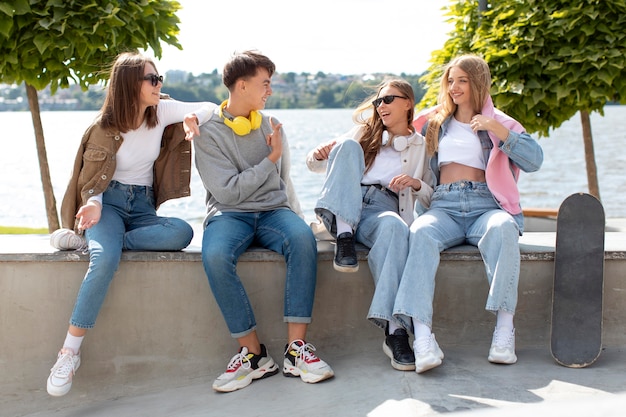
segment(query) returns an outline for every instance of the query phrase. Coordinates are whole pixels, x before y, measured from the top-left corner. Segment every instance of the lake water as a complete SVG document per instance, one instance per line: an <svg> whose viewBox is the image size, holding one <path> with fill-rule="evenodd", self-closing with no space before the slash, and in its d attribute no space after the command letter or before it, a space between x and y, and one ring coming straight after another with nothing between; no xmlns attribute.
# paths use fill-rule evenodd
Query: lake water
<svg viewBox="0 0 626 417"><path fill-rule="evenodd" d="M0 183L0 226L48 227L31 116L29 112L0 112L0 124L3 128L2 151L0 155L0 165L3 179ZM580 117L576 116L546 137L539 139L545 155L544 163L540 171L530 174L522 173L519 182L523 207L557 208L563 199L572 193L588 191ZM324 176L309 172L304 163L306 153L319 143L344 133L352 127L351 109L327 110L267 110L266 113L276 116L283 124L290 143L292 160L292 178L307 221L314 221L313 210ZM591 118L601 197L608 218L626 217L626 194L623 190L626 136L626 106L606 106L604 117L594 113ZM59 210L77 148L83 133L97 112L43 112L42 120L52 181ZM182 217L193 224L201 222L204 214L204 189L194 168L192 179L192 196L168 202L159 210L160 214Z"/></svg>

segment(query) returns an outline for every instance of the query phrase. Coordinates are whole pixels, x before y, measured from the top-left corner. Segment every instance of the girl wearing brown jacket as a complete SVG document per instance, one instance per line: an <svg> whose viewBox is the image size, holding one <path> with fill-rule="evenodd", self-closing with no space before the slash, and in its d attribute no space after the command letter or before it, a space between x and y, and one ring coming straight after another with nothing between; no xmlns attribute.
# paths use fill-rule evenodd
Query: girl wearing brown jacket
<svg viewBox="0 0 626 417"><path fill-rule="evenodd" d="M78 293L66 338L47 381L47 390L50 395L61 396L69 392L74 374L80 365L80 347L87 330L94 327L96 319L124 250L163 251L181 250L189 244L193 236L193 228L182 219L157 216L156 211L159 205L166 200L189 195L191 157L189 140L199 133L198 125L207 120L216 107L214 103L185 103L174 100L162 100L161 90L163 78L157 73L155 65L150 59L135 53L124 53L119 56L113 65L105 101L96 121L85 132L74 164L72 176L64 198L61 211L63 228L52 234L50 243L58 249L71 249L88 248L90 257L89 267ZM181 124L184 120L185 128L183 132Z"/></svg>

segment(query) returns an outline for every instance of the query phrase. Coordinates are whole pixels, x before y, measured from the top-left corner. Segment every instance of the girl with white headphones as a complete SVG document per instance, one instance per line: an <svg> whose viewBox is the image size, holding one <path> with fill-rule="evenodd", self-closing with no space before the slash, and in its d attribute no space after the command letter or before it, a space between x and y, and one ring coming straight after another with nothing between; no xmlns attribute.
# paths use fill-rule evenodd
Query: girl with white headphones
<svg viewBox="0 0 626 417"><path fill-rule="evenodd" d="M427 157L424 137L412 127L414 112L414 93L410 84L403 79L392 79L380 84L375 95L366 100L355 110L353 118L357 125L341 140L335 140L320 145L308 153L306 162L310 170L317 172L326 171L326 176L315 211L322 224L337 239L334 262L335 269L342 272L354 272L358 270L355 241L369 248L368 263L376 286L368 317L373 323L387 331L382 350L390 357L392 367L399 370L415 370L415 361L407 330L393 316L394 302L408 252L409 226L417 213L428 207L432 189L428 180Z"/></svg>

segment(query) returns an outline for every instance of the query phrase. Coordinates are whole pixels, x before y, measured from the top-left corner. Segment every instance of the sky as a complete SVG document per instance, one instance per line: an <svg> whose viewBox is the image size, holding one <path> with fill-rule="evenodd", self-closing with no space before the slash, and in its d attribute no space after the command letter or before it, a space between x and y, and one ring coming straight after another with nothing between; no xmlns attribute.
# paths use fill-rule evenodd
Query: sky
<svg viewBox="0 0 626 417"><path fill-rule="evenodd" d="M277 72L315 73L322 72L348 75L369 73L418 74L429 68L431 52L442 48L452 26L445 21L443 8L450 4L450 0L320 0L310 1L288 0L232 0L228 1L178 0L183 8L176 13L180 20L178 40L183 50L164 44L162 58L156 62L158 71L164 74L170 70L184 70L194 74L209 73L216 69L220 74L224 64L235 51L255 48L275 62ZM150 50L147 55L153 56Z"/></svg>

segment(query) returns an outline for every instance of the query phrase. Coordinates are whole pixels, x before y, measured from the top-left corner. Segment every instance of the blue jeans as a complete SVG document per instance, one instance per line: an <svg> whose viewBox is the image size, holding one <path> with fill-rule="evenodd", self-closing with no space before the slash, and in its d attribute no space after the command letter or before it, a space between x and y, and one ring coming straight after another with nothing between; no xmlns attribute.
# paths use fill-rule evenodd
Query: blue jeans
<svg viewBox="0 0 626 417"><path fill-rule="evenodd" d="M251 333L256 327L256 320L248 297L236 269L238 259L252 244L263 247L284 255L286 263L286 278L284 294L284 322L310 323L316 285L317 267L317 243L309 226L293 211L285 209L264 212L222 212L210 218L204 231L202 245L202 261L212 292L223 315L232 337L239 338Z"/></svg>
<svg viewBox="0 0 626 417"><path fill-rule="evenodd" d="M160 217L156 215L154 196L152 187L127 185L112 180L103 196L102 214L99 222L94 226L86 230L86 237L88 241L90 258L89 267L81 285L70 321L71 325L81 328L93 328L114 274L118 268L122 250L163 251L179 251L189 245L193 236L193 230L187 222L177 218Z"/></svg>
<svg viewBox="0 0 626 417"><path fill-rule="evenodd" d="M373 323L382 328L386 327L388 321L395 320L392 314L399 285L408 253L408 240L409 228L398 213L398 198L394 193L371 186L362 186L361 182L365 169L363 152L359 143L353 140L347 140L334 147L329 156L327 171L321 194L314 210L330 232L336 237L334 216L338 216L354 227L356 240L369 248L368 263L375 285L375 290L367 317Z"/></svg>
<svg viewBox="0 0 626 417"><path fill-rule="evenodd" d="M410 228L409 253L406 265L399 288L393 314L407 326L411 326L411 318L432 328L433 303L435 288L435 277L440 260L440 252L448 248L465 243L478 247L485 266L489 289L485 309L492 312L501 310L514 314L517 302L517 290L520 270L519 227L511 215L499 207L485 184L462 181L456 183L440 185L435 188L430 209L416 219Z"/></svg>

